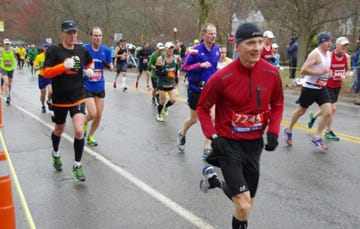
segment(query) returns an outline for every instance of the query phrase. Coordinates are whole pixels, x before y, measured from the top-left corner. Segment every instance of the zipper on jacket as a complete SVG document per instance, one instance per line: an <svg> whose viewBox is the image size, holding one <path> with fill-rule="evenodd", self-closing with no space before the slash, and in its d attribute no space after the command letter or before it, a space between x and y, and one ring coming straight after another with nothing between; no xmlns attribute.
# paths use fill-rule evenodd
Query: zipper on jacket
<svg viewBox="0 0 360 229"><path fill-rule="evenodd" d="M248 81L249 79L248 88L248 94L250 98L252 94L251 91L251 70L249 70L248 73Z"/></svg>
<svg viewBox="0 0 360 229"><path fill-rule="evenodd" d="M257 108L260 109L261 107L261 89L262 88L258 87L256 89L257 96L256 100L257 104Z"/></svg>

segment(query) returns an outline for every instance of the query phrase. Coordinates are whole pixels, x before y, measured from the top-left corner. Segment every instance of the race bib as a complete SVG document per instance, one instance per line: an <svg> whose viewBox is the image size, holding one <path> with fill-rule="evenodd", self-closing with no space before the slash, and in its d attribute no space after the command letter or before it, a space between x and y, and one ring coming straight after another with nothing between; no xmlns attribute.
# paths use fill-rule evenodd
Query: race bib
<svg viewBox="0 0 360 229"><path fill-rule="evenodd" d="M334 81L341 81L344 77L345 79L345 70L335 70L333 74L333 77L332 77Z"/></svg>
<svg viewBox="0 0 360 229"><path fill-rule="evenodd" d="M169 78L175 78L176 75L174 71L169 71L167 75Z"/></svg>
<svg viewBox="0 0 360 229"><path fill-rule="evenodd" d="M12 61L10 60L4 60L4 66L7 67L11 67L12 65Z"/></svg>
<svg viewBox="0 0 360 229"><path fill-rule="evenodd" d="M321 87L327 86L326 85L330 75L329 73L325 73L327 74L323 74L317 81L316 84Z"/></svg>
<svg viewBox="0 0 360 229"><path fill-rule="evenodd" d="M263 113L254 115L250 114L241 114L233 113L232 116L232 120L231 122L232 128L235 132L240 133L248 132L258 130L263 128L264 126L264 117Z"/></svg>
<svg viewBox="0 0 360 229"><path fill-rule="evenodd" d="M148 63L148 59L146 58L142 60L142 63L147 64Z"/></svg>
<svg viewBox="0 0 360 229"><path fill-rule="evenodd" d="M95 68L94 73L90 78L89 78L92 82L101 80L102 76L102 71L100 70L96 70Z"/></svg>

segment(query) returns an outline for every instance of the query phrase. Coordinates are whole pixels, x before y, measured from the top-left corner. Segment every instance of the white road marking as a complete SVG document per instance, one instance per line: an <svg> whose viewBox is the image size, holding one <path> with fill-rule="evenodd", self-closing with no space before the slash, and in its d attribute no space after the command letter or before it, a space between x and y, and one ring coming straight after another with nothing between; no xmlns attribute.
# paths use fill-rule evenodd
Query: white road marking
<svg viewBox="0 0 360 229"><path fill-rule="evenodd" d="M196 215L181 206L174 201L164 195L158 191L154 189L144 182L129 172L116 165L101 155L97 153L91 149L85 146L84 151L93 156L98 160L113 170L133 184L167 207L191 223L199 228L206 229L214 229L214 227ZM53 130L53 124L51 124L42 120L38 117L29 111L13 103L12 105L20 110L27 115L31 117L50 129ZM74 139L67 134L63 133L62 137L66 139L71 143Z"/></svg>

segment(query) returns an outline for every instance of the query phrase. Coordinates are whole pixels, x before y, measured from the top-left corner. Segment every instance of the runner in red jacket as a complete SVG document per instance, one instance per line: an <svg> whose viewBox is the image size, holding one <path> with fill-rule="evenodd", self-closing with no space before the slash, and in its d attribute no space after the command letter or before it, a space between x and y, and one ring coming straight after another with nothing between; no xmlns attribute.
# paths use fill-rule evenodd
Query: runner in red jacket
<svg viewBox="0 0 360 229"><path fill-rule="evenodd" d="M246 229L251 206L256 193L259 177L260 156L264 145L263 134L267 129L267 143L264 150L272 151L277 147L284 102L281 78L277 68L261 58L264 41L262 34L257 26L251 23L244 23L238 27L235 35L238 58L211 76L200 97L196 111L198 115L204 135L212 140L211 144L213 151L206 159L206 161L221 168L225 181L219 179L212 166L206 165L203 169L203 178L200 183L200 189L204 192L219 186L232 201L234 205L234 212L232 223L233 229ZM211 123L210 108L215 104L215 126Z"/></svg>

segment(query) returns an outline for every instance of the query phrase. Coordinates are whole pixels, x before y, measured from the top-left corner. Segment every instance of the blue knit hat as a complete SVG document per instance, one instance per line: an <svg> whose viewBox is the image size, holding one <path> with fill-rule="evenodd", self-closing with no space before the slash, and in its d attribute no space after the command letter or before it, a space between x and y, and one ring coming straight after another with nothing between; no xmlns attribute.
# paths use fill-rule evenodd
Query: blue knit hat
<svg viewBox="0 0 360 229"><path fill-rule="evenodd" d="M320 45L322 43L330 40L330 38L329 34L325 32L320 32L322 33L319 33L317 40L318 38L318 44Z"/></svg>

